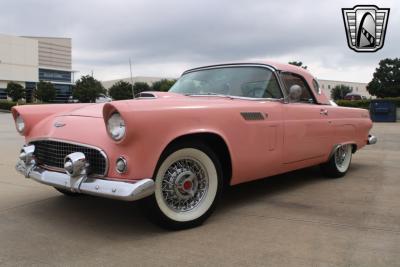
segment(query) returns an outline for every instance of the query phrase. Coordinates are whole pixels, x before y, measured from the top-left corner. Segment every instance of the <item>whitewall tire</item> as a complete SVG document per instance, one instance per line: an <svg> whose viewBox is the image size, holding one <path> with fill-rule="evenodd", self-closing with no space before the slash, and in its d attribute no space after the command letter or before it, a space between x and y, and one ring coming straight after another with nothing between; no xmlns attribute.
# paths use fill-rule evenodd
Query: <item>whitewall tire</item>
<svg viewBox="0 0 400 267"><path fill-rule="evenodd" d="M339 178L344 176L347 172L350 166L352 157L352 145L350 144L345 144L337 147L333 154L329 160L329 161L321 165L322 170L325 175L332 178Z"/></svg>
<svg viewBox="0 0 400 267"><path fill-rule="evenodd" d="M154 176L155 184L155 194L147 200L147 207L151 213L151 217L159 224L164 227L171 229L181 229L193 227L201 224L210 216L218 201L222 190L222 173L220 164L218 158L209 147L201 143L185 143L175 145L166 150L161 157Z"/></svg>

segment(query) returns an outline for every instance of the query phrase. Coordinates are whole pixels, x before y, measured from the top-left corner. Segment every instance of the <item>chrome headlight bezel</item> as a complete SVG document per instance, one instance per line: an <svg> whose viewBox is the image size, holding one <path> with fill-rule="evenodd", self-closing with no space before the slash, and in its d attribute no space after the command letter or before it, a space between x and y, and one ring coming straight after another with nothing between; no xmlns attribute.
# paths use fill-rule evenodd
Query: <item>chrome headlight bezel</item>
<svg viewBox="0 0 400 267"><path fill-rule="evenodd" d="M107 131L110 137L115 141L120 141L124 138L126 133L126 129L125 122L119 112L114 112L108 117L106 125Z"/></svg>
<svg viewBox="0 0 400 267"><path fill-rule="evenodd" d="M25 123L21 115L18 114L15 120L15 122L16 130L21 134L23 134L25 129Z"/></svg>

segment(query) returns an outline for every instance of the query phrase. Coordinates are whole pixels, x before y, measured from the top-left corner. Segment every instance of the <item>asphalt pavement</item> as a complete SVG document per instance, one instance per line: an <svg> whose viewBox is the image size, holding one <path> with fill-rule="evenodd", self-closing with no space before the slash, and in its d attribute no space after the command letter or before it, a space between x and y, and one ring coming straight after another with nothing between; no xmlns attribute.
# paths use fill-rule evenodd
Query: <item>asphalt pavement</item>
<svg viewBox="0 0 400 267"><path fill-rule="evenodd" d="M203 226L189 230L173 232L160 229L147 221L136 204L96 198L88 196L76 197L66 197L49 187L38 184L17 174L14 167L23 139L16 131L10 114L0 113L0 266L286 266L400 266L400 123L375 123L373 131L378 137L378 144L369 146L353 155L352 165L346 177L341 179L325 179L320 173L318 168L310 168L233 187L228 190L217 210Z"/></svg>

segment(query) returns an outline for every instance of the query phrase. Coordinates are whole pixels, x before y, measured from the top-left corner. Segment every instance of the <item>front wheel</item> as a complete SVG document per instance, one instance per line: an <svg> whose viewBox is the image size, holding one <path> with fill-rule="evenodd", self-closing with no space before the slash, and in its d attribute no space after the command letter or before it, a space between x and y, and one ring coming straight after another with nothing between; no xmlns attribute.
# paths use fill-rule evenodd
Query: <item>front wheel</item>
<svg viewBox="0 0 400 267"><path fill-rule="evenodd" d="M218 159L214 152L206 145L197 143L186 143L171 147L162 155L155 174L155 194L146 200L146 211L155 222L164 228L173 229L182 229L194 227L203 223L211 214L215 208L221 194L222 186L222 170Z"/></svg>
<svg viewBox="0 0 400 267"><path fill-rule="evenodd" d="M329 177L334 178L339 178L344 176L347 172L349 168L351 162L352 156L352 146L351 144L347 144L345 145L341 145L337 148L332 156L329 160L329 161L323 164L321 164L321 168L324 174Z"/></svg>

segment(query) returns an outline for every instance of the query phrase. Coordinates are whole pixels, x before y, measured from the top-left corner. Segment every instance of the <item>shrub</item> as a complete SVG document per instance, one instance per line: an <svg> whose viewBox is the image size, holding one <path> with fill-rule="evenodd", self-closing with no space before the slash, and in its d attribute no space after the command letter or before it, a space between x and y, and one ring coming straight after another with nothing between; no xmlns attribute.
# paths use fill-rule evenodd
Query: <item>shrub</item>
<svg viewBox="0 0 400 267"><path fill-rule="evenodd" d="M111 86L113 87L109 88L108 92L112 99L117 100L132 99L132 87L131 83L120 80Z"/></svg>
<svg viewBox="0 0 400 267"><path fill-rule="evenodd" d="M87 76L82 76L76 83L73 89L73 97L79 100L79 102L86 103L86 102L90 102L94 103L99 96L106 93L106 91L102 85L101 82L95 79L91 76L89 75L85 75Z"/></svg>
<svg viewBox="0 0 400 267"><path fill-rule="evenodd" d="M19 84L14 82L9 82L5 91L10 98L12 98L13 101L16 102L21 99L25 97L25 91L22 85Z"/></svg>
<svg viewBox="0 0 400 267"><path fill-rule="evenodd" d="M0 110L6 110L10 111L13 106L17 105L17 103L15 102L4 100L0 100Z"/></svg>
<svg viewBox="0 0 400 267"><path fill-rule="evenodd" d="M369 109L371 99L367 99L365 100L352 100L354 101L348 100L340 100L334 101L340 106L351 107ZM384 98L382 99L389 100L395 103L398 108L400 108L400 98Z"/></svg>
<svg viewBox="0 0 400 267"><path fill-rule="evenodd" d="M43 102L49 102L55 99L56 95L56 90L53 84L49 82L40 81L37 85L37 89L35 91L35 97L39 100Z"/></svg>

